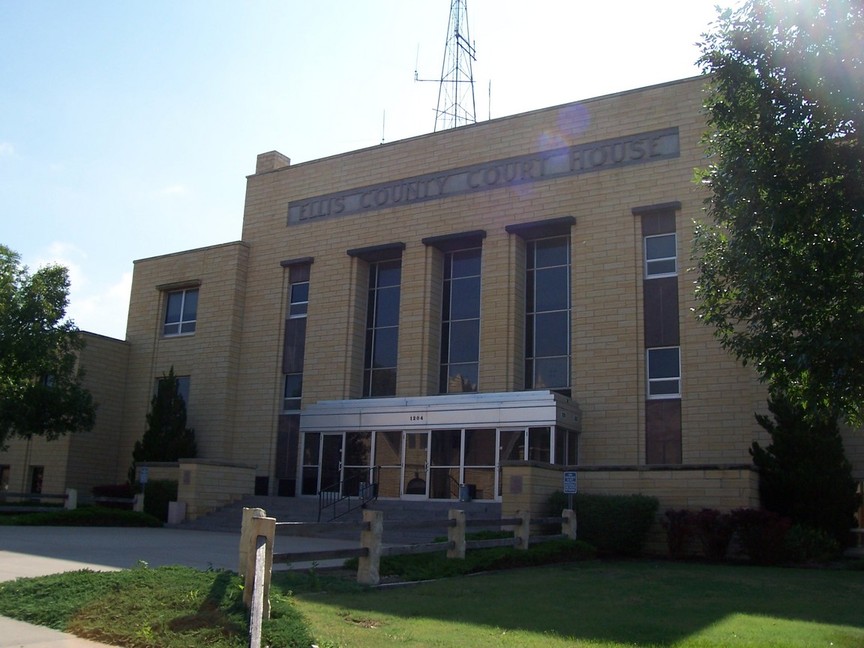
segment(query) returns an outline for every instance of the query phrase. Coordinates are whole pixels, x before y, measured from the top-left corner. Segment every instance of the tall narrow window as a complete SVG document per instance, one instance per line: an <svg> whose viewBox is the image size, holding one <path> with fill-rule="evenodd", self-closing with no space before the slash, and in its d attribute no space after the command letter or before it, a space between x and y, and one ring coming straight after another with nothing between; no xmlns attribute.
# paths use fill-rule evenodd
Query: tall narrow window
<svg viewBox="0 0 864 648"><path fill-rule="evenodd" d="M683 456L681 404L682 380L681 346L679 317L676 213L682 208L679 202L634 207L632 213L640 219L644 263L643 270L643 338L646 379L645 422L645 461L649 464L681 464Z"/></svg>
<svg viewBox="0 0 864 648"><path fill-rule="evenodd" d="M476 392L478 387L479 358L481 254L481 248L447 252L444 257L444 271L441 340L441 365L439 389L441 393Z"/></svg>
<svg viewBox="0 0 864 648"><path fill-rule="evenodd" d="M289 262L288 312L285 327L285 336L283 354L283 372L284 376L283 411L299 410L301 406L305 352L306 322L309 300L310 261L306 259Z"/></svg>
<svg viewBox="0 0 864 648"><path fill-rule="evenodd" d="M163 332L164 336L174 336L194 333L196 329L198 296L198 288L189 289L167 292L166 307Z"/></svg>
<svg viewBox="0 0 864 648"><path fill-rule="evenodd" d="M400 305L401 259L374 262L369 264L369 288L368 293L363 395L367 397L393 396L396 392L397 355Z"/></svg>
<svg viewBox="0 0 864 648"><path fill-rule="evenodd" d="M541 389L568 390L570 386L570 329L571 325L570 280L571 269L570 250L570 235L531 240L527 241L526 279L525 366L525 389Z"/></svg>

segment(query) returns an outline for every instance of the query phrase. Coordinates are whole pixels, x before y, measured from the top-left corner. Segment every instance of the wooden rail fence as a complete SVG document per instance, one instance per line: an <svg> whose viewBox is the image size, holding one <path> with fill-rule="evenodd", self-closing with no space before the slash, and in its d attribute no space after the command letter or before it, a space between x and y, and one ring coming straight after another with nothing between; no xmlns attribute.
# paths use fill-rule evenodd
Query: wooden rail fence
<svg viewBox="0 0 864 648"><path fill-rule="evenodd" d="M474 549L506 546L527 549L532 544L562 538L576 539L577 524L575 512L567 508L560 517L531 518L530 512L518 512L516 517L466 519L465 510L450 509L447 520L401 521L392 524L399 529L418 529L447 528L447 543L437 542L387 546L383 544L384 525L383 512L367 509L363 511L363 522L354 525L342 524L277 522L276 518L267 517L264 509L244 508L241 531L239 558L239 573L244 579L244 602L250 609L250 648L261 648L261 622L270 615L269 594L273 565L335 559L358 558L357 581L362 584L377 585L380 581L380 559L385 556L427 553L446 551L448 559L465 559L466 549ZM360 547L332 550L274 553L276 532L290 535L325 535L337 528L342 529L353 527L360 531ZM513 537L482 540L466 540L466 528L512 527ZM530 536L531 526L560 525L561 534Z"/></svg>

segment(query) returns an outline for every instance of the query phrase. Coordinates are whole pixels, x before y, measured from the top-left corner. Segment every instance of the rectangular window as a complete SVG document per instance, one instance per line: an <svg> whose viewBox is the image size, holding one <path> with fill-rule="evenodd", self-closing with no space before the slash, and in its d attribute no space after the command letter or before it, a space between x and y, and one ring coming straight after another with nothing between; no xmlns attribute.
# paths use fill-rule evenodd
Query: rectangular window
<svg viewBox="0 0 864 648"><path fill-rule="evenodd" d="M309 281L291 283L290 293L289 318L306 318L308 310L309 288Z"/></svg>
<svg viewBox="0 0 864 648"><path fill-rule="evenodd" d="M303 375L302 373L293 373L285 375L284 391L283 410L289 411L292 410L299 410L301 406Z"/></svg>
<svg viewBox="0 0 864 648"><path fill-rule="evenodd" d="M652 278L677 275L677 238L675 233L657 235L644 237L645 245L644 257L645 261L645 278Z"/></svg>
<svg viewBox="0 0 864 648"><path fill-rule="evenodd" d="M363 396L368 397L394 396L396 392L396 378L401 285L401 259L397 259L370 263L369 286L368 293Z"/></svg>
<svg viewBox="0 0 864 648"><path fill-rule="evenodd" d="M680 347L667 347L665 348L653 348L647 350L648 398L679 398L681 394L680 383L681 379L680 356Z"/></svg>
<svg viewBox="0 0 864 648"><path fill-rule="evenodd" d="M180 290L167 293L165 318L163 332L164 336L173 336L194 334L196 328L198 297L198 288Z"/></svg>
<svg viewBox="0 0 864 648"><path fill-rule="evenodd" d="M570 235L528 241L526 268L525 389L537 389L570 390L571 283Z"/></svg>
<svg viewBox="0 0 864 648"><path fill-rule="evenodd" d="M447 252L444 257L444 274L442 308L441 349L441 363L439 389L441 393L476 392L478 388L480 317L481 263L481 248Z"/></svg>

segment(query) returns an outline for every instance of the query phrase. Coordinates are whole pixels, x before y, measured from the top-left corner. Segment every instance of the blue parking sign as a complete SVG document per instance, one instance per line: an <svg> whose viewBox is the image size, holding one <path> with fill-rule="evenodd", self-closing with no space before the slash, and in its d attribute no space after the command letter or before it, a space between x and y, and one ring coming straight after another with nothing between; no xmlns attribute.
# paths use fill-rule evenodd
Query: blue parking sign
<svg viewBox="0 0 864 648"><path fill-rule="evenodd" d="M565 471L563 474L563 492L566 494L573 494L577 493L577 471Z"/></svg>

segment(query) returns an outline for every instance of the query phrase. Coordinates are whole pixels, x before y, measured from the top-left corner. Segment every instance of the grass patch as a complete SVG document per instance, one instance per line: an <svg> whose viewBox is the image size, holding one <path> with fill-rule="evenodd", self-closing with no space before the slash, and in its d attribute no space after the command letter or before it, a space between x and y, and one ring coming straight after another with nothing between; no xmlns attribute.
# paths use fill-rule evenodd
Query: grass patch
<svg viewBox="0 0 864 648"><path fill-rule="evenodd" d="M322 648L377 648L381 646L477 646L567 648L673 647L682 648L834 646L848 648L864 645L864 623L860 611L864 572L852 569L803 569L644 561L607 562L594 560L444 579L394 588L369 589L324 570L275 573L271 593L273 619L265 624L263 643L271 647L307 648L314 642ZM111 644L137 648L184 648L207 645L217 648L237 648L248 645L248 628L239 578L231 572L169 567L150 569L144 567L118 572L76 572L0 584L0 613Z"/></svg>
<svg viewBox="0 0 864 648"><path fill-rule="evenodd" d="M126 510L95 506L85 506L72 510L59 509L54 511L27 513L11 513L0 515L0 525L17 526L76 526L99 527L163 527L162 521L151 515Z"/></svg>
<svg viewBox="0 0 864 648"><path fill-rule="evenodd" d="M163 567L152 569L142 567L118 572L96 572L85 570L0 584L0 614L35 624L42 625L104 643L132 648L187 648L191 646L211 646L217 648L237 648L248 646L248 624L243 604L241 580L234 574L226 571L200 571L183 567ZM276 589L271 597L271 619L264 628L265 645L306 648L312 644L311 635L288 594Z"/></svg>
<svg viewBox="0 0 864 648"><path fill-rule="evenodd" d="M682 648L830 646L848 648L864 646L864 621L860 609L864 578L860 571L791 569L667 562L610 562L592 561L547 567L506 571L373 591L296 592L298 608L309 621L320 646L366 648L388 645L413 646L485 646L555 648L607 648L672 646Z"/></svg>

